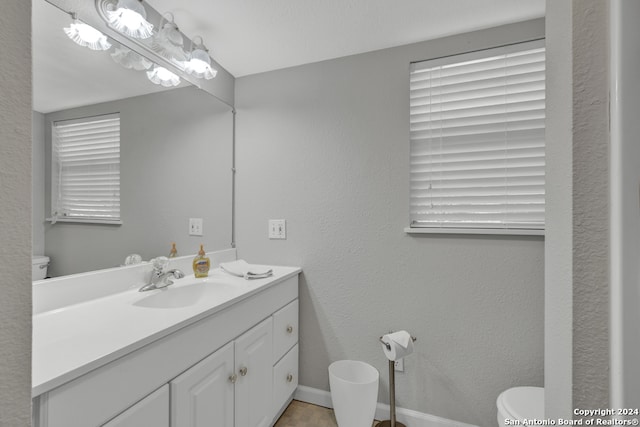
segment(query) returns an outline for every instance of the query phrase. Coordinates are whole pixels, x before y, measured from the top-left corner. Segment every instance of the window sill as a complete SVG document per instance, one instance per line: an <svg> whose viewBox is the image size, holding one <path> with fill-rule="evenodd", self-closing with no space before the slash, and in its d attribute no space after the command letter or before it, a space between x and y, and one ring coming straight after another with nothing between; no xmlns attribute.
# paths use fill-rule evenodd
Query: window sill
<svg viewBox="0 0 640 427"><path fill-rule="evenodd" d="M464 228L426 228L428 227L417 228L407 227L403 230L408 234L462 234L485 235L512 235L535 236L545 236L545 230L523 229L486 229Z"/></svg>
<svg viewBox="0 0 640 427"><path fill-rule="evenodd" d="M121 225L123 224L121 220L112 220L92 219L70 218L57 218L54 222L54 218L46 218L46 221L55 224L56 222L71 223L95 224L110 225Z"/></svg>

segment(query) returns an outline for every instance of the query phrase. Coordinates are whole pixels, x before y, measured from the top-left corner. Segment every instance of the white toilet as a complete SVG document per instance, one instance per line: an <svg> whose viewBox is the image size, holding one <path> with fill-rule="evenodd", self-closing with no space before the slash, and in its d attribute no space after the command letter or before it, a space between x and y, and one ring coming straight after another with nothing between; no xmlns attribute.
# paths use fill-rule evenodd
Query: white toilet
<svg viewBox="0 0 640 427"><path fill-rule="evenodd" d="M499 426L503 427L507 426L506 420L521 420L525 419L530 420L534 419L539 420L544 419L544 388L538 387L515 387L506 390L499 395L497 399L497 405L498 413L497 417Z"/></svg>
<svg viewBox="0 0 640 427"><path fill-rule="evenodd" d="M46 256L32 256L32 281L40 280L46 278L47 274L47 269L49 264L50 258Z"/></svg>

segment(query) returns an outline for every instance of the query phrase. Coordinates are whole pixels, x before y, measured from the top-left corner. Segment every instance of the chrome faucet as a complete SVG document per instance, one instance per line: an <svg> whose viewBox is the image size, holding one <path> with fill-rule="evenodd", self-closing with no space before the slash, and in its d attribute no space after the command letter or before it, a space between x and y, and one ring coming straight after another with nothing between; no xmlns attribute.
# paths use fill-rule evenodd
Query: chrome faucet
<svg viewBox="0 0 640 427"><path fill-rule="evenodd" d="M164 288L173 284L174 283L172 279L179 279L185 277L185 274L181 270L177 269L173 269L163 272L163 269L154 267L151 277L150 282L139 289L139 292L142 292L151 290Z"/></svg>

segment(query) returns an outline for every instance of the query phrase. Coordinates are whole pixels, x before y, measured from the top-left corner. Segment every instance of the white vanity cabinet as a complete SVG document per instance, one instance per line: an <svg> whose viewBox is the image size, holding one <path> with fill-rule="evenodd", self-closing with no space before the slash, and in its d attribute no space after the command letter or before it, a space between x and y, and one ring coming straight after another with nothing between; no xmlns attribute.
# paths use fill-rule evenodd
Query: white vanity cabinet
<svg viewBox="0 0 640 427"><path fill-rule="evenodd" d="M154 340L147 342L141 347L34 398L34 427L201 427L213 425L224 427L271 427L292 398L298 379L298 278L297 273L264 285L264 288Z"/></svg>

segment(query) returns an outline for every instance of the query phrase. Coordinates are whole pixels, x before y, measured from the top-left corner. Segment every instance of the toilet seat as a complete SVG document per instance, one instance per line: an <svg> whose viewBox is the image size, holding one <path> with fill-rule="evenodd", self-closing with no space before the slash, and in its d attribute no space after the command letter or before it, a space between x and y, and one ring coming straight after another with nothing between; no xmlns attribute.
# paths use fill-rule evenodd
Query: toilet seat
<svg viewBox="0 0 640 427"><path fill-rule="evenodd" d="M498 410L505 418L522 420L525 419L533 419L542 420L544 417L544 389L540 387L515 387L502 392L498 397L497 402Z"/></svg>

